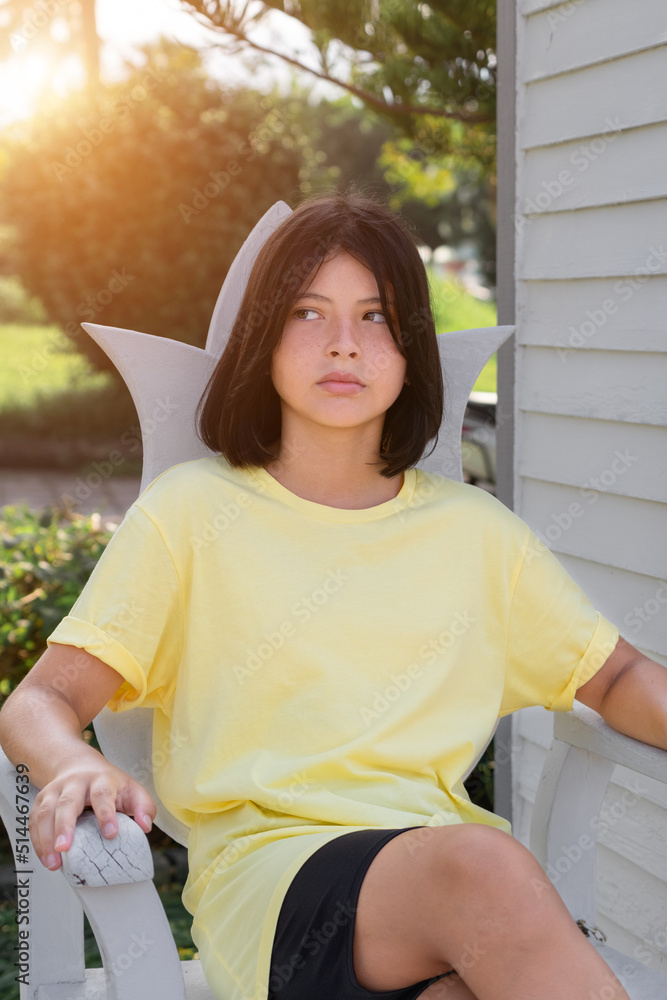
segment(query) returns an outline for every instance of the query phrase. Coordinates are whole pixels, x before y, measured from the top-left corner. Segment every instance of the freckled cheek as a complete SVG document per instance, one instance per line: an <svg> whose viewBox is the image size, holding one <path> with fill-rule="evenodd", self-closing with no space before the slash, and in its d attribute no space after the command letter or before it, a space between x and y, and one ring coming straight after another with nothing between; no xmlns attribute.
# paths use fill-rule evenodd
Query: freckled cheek
<svg viewBox="0 0 667 1000"><path fill-rule="evenodd" d="M395 382L400 385L404 379L407 367L407 363L399 351L390 348L378 352L367 367L366 371L368 383L380 380L383 384Z"/></svg>
<svg viewBox="0 0 667 1000"><path fill-rule="evenodd" d="M273 384L280 395L301 393L314 379L314 373L318 370L309 359L308 352L294 350L290 352L289 357L283 356L274 357L271 369Z"/></svg>

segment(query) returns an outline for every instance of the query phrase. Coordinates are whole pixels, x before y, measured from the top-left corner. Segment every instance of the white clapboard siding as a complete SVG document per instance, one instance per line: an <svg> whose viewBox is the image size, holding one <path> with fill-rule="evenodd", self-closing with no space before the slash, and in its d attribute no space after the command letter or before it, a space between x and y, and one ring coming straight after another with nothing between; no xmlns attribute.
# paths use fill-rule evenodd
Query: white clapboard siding
<svg viewBox="0 0 667 1000"><path fill-rule="evenodd" d="M581 488L595 479L601 487L606 485L600 478L617 452L635 459L622 475L618 475L613 484L613 494L664 503L667 493L667 435L664 427L597 419L583 421L577 417L525 412L521 420L521 446L517 455L517 473L521 481L540 479Z"/></svg>
<svg viewBox="0 0 667 1000"><path fill-rule="evenodd" d="M640 647L651 657L661 653L666 659L665 642L666 621L662 609L662 603L664 580L648 574L636 573L606 565L602 562L560 553L559 558L564 567L596 604L601 612L617 625L624 637L635 646Z"/></svg>
<svg viewBox="0 0 667 1000"><path fill-rule="evenodd" d="M653 575L664 581L664 616L667 629L667 530L665 504L641 500L583 486L577 488L524 477L522 515L548 547L559 554L568 554L591 560L597 559L601 550L605 550L607 565L633 572Z"/></svg>
<svg viewBox="0 0 667 1000"><path fill-rule="evenodd" d="M559 281L530 281L523 285L523 320L517 334L519 344L557 347L559 363L566 365L579 349L594 350L620 350L667 352L667 276L655 277L648 281L642 275L631 278L592 278L575 282ZM667 168L663 179L667 189Z"/></svg>
<svg viewBox="0 0 667 1000"><path fill-rule="evenodd" d="M664 580L648 574L641 574L611 567L601 561L586 560L578 556L561 553L558 558L570 574L596 603L603 614L616 623L624 637L635 646L642 647L651 656L661 653L666 656L665 643L667 623L662 604Z"/></svg>
<svg viewBox="0 0 667 1000"><path fill-rule="evenodd" d="M526 160L524 176L524 196L521 208L526 215L642 200L667 196L667 169L656 173L655 162L660 161L667 167L667 123L661 122L626 132L607 131L601 136L535 148Z"/></svg>
<svg viewBox="0 0 667 1000"><path fill-rule="evenodd" d="M664 46L660 46L597 65L526 84L519 121L521 149L602 134L610 129L626 129L667 119L664 94L665 64Z"/></svg>
<svg viewBox="0 0 667 1000"><path fill-rule="evenodd" d="M602 357L602 351L580 350L569 356L566 365L562 363L557 350L537 346L523 352L522 366L525 383L520 402L521 408L532 411L667 426L667 353L647 354L643 352L614 352Z"/></svg>
<svg viewBox="0 0 667 1000"><path fill-rule="evenodd" d="M522 232L524 250L517 274L518 280L579 278L615 275L619 277L638 275L648 278L650 273L667 274L667 200L661 199L610 206L601 206L569 212L541 213L532 217Z"/></svg>
<svg viewBox="0 0 667 1000"><path fill-rule="evenodd" d="M664 0L632 0L632 4L622 0L574 0L552 6L547 16L530 17L526 19L525 82L530 81L653 47L667 40L667 18Z"/></svg>
<svg viewBox="0 0 667 1000"><path fill-rule="evenodd" d="M515 267L516 276L515 509L552 550L598 608L633 645L667 667L667 229L667 8L663 0L582 0L517 0ZM605 797L598 839L598 922L612 945L667 973L667 786L617 766ZM513 826L515 835L527 845L536 788L553 731L553 714L537 707L513 716L512 742Z"/></svg>

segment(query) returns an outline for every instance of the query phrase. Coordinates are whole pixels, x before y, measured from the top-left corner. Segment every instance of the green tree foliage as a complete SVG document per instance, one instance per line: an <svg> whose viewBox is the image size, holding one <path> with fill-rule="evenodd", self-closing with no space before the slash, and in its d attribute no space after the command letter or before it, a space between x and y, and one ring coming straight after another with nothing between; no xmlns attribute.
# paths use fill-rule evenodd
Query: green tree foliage
<svg viewBox="0 0 667 1000"><path fill-rule="evenodd" d="M21 127L15 126L0 152L0 199L3 218L15 231L7 272L21 275L27 291L41 300L51 321L59 324L99 368L115 371L106 356L80 328L82 321L129 328L203 346L220 285L245 238L263 213L279 199L292 205L304 195L300 185L304 164L312 155L309 139L293 116L286 114L278 99L248 90L226 90L206 77L197 54L165 42L147 51L150 61L121 84L101 88L94 96L78 94L57 102Z"/></svg>
<svg viewBox="0 0 667 1000"><path fill-rule="evenodd" d="M181 5L201 23L218 34L231 51L270 53L320 78L339 84L391 121L397 133L411 139L426 157L453 156L462 170L479 169L483 175L495 173L496 27L496 0L432 0L416 3L411 0L268 0L251 6L230 0L181 0ZM293 53L285 53L256 42L254 28L276 10L308 27L319 66L314 71ZM347 74L335 71L341 60L350 68Z"/></svg>
<svg viewBox="0 0 667 1000"><path fill-rule="evenodd" d="M390 205L417 222L423 242L433 247L443 243L455 246L471 238L477 247L485 280L493 286L496 280L496 54L496 0L436 0L416 3L411 0L265 0L252 6L229 0L180 0L199 22L213 30L230 52L242 52L256 60L271 52L291 65L342 87L363 104L376 124L371 139L384 128L385 138L378 155L376 174L383 172L382 188L391 190ZM291 50L279 52L256 41L256 26L279 12L309 28L318 69L311 69ZM350 118L339 157L349 160L348 145L357 146L353 133L356 123Z"/></svg>
<svg viewBox="0 0 667 1000"><path fill-rule="evenodd" d="M408 139L386 141L379 156L378 166L383 169L386 180L392 184L393 192L390 202L391 207L406 214L411 213L419 221L426 215L425 221L437 219L436 231L423 241L434 247L441 244L457 247L464 241L471 241L476 245L480 260L481 271L487 284L496 286L496 196L495 176L483 178L478 167L474 165L466 169L459 165L454 157L427 157Z"/></svg>
<svg viewBox="0 0 667 1000"><path fill-rule="evenodd" d="M413 223L419 241L433 249L445 243L454 247L471 240L476 246L485 280L491 285L495 285L495 203L489 195L489 186L477 169L465 170L452 161L446 169L441 158L429 158L420 153L410 139L397 139L391 122L360 104L357 99L345 95L334 101L323 101L314 107L304 104L294 109L311 137L316 157L324 157L321 168L330 170L322 182L344 188L351 183L360 184L371 194L379 196Z"/></svg>

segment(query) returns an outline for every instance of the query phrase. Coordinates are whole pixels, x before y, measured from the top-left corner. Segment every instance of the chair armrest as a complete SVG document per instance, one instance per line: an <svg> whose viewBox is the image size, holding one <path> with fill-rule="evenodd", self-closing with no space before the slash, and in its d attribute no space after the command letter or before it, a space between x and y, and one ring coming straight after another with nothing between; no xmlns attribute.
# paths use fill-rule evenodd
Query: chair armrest
<svg viewBox="0 0 667 1000"><path fill-rule="evenodd" d="M597 910L595 896L595 848L598 817L615 764L619 764L645 776L667 782L667 751L650 746L614 730L594 710L577 703L571 712L556 714L554 721L554 741L548 753L537 790L531 823L530 848L555 885L574 919L584 919L589 925L594 926Z"/></svg>
<svg viewBox="0 0 667 1000"><path fill-rule="evenodd" d="M102 836L94 813L86 811L78 818L71 848L62 855L63 875L72 886L100 887L107 885L119 885L152 880L154 869L149 843L146 835L130 817L121 813L117 813L118 833L114 839L107 839Z"/></svg>
<svg viewBox="0 0 667 1000"><path fill-rule="evenodd" d="M557 713L554 723L554 738L571 746L588 751L615 763L657 780L667 783L667 751L651 746L617 731L607 724L598 713L584 705L575 704L574 709L567 713Z"/></svg>
<svg viewBox="0 0 667 1000"><path fill-rule="evenodd" d="M85 812L78 818L72 847L62 855L63 870L51 873L32 855L25 872L30 894L30 994L49 1000L92 996L93 983L84 969L83 916L85 911L103 957L104 975L96 979L100 988L93 995L122 1000L159 996L163 1000L185 1000L185 986L179 957L162 903L152 881L153 865L148 839L139 826L126 814L118 814L119 834L111 840L103 839L93 812ZM17 833L17 792L16 771L0 747L0 814L14 849L28 817L20 814L21 828ZM38 790L31 784L24 798L32 806ZM17 860L17 876L21 877L21 862Z"/></svg>
<svg viewBox="0 0 667 1000"><path fill-rule="evenodd" d="M182 968L165 911L152 879L153 863L147 836L128 815L117 813L119 832L115 838L107 840L102 835L94 813L86 811L78 818L72 848L64 853L62 873L70 884L87 917L103 956L105 996L114 1000L135 1000L142 997L159 997L163 1000L186 1000Z"/></svg>
<svg viewBox="0 0 667 1000"><path fill-rule="evenodd" d="M85 974L84 955L83 912L74 892L59 872L51 872L36 858L28 836L27 823L28 817L23 810L27 802L31 809L39 789L31 784L25 790L25 778L6 757L4 751L0 747L0 816L14 853L17 879L22 888L29 890L30 978L33 986L59 981L71 983L82 982ZM29 845L28 853L24 853L27 841ZM18 973L24 972L19 963Z"/></svg>

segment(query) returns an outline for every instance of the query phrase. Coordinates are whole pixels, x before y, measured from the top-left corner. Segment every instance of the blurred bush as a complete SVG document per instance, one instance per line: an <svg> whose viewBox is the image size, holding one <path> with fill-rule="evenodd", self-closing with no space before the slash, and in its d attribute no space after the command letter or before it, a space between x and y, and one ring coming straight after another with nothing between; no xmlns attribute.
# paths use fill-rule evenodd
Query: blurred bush
<svg viewBox="0 0 667 1000"><path fill-rule="evenodd" d="M17 685L46 649L46 639L74 604L111 536L111 531L101 527L98 515L84 516L54 507L35 512L23 505L0 508L0 696L4 699Z"/></svg>
<svg viewBox="0 0 667 1000"><path fill-rule="evenodd" d="M148 62L121 83L105 86L94 96L79 93L51 101L35 118L7 129L0 148L0 212L14 236L7 241L5 273L20 274L28 294L39 297L51 322L56 323L99 368L116 372L107 357L79 326L84 321L133 329L203 346L215 302L227 270L247 235L264 212L281 198L292 205L303 197L299 179L311 142L296 118L283 111L280 97L245 89L229 90L207 77L197 53L164 41L145 49Z"/></svg>
<svg viewBox="0 0 667 1000"><path fill-rule="evenodd" d="M47 319L46 313L40 301L27 293L19 277L15 275L11 276L0 276L0 324L33 325L44 324Z"/></svg>

